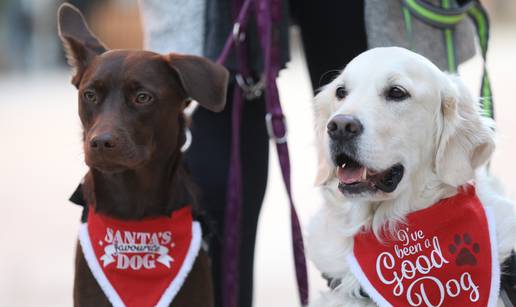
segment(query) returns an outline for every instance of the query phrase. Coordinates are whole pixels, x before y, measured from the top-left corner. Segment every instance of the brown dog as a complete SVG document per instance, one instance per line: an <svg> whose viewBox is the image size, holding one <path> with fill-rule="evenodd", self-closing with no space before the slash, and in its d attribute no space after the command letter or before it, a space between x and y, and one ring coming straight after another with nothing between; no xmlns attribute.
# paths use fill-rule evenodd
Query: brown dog
<svg viewBox="0 0 516 307"><path fill-rule="evenodd" d="M130 50L108 50L90 31L81 13L75 7L65 4L60 7L58 14L59 35L62 40L70 63L76 71L71 82L78 88L79 114L83 127L85 162L90 168L83 185L84 200L98 213L121 221L134 221L155 217L167 217L185 205L183 201L191 190L188 179L181 165L181 146L185 141L183 110L192 99L196 100L200 105L213 111L222 111L225 102L228 73L225 68L201 57L174 54L162 55L151 52ZM208 307L213 305L212 285L208 257L201 250L182 286L170 306ZM110 302L103 289L96 280L85 258L82 247L78 244L74 293L75 306L111 306Z"/></svg>

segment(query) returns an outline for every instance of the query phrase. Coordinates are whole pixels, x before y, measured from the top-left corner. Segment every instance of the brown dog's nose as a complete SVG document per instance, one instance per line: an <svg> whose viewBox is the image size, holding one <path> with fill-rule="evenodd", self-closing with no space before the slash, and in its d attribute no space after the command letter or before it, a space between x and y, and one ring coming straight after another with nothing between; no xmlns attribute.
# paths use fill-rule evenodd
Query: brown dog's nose
<svg viewBox="0 0 516 307"><path fill-rule="evenodd" d="M107 150L115 148L117 145L115 139L112 134L108 132L104 132L95 136L90 139L90 148L94 149L95 150Z"/></svg>
<svg viewBox="0 0 516 307"><path fill-rule="evenodd" d="M332 140L338 140L347 141L352 139L360 135L363 131L363 127L360 121L356 117L348 115L336 115L327 125L327 130L328 134Z"/></svg>

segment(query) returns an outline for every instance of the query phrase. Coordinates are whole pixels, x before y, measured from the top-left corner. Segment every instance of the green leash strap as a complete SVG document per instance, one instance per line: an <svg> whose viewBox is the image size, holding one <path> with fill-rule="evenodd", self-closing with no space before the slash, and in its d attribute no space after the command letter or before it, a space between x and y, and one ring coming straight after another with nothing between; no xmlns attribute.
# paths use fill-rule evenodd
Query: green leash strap
<svg viewBox="0 0 516 307"><path fill-rule="evenodd" d="M442 7L433 5L433 4L425 0L403 0L403 6L406 8L415 16L426 23L438 28L452 28L462 20L466 16L468 11L478 1L474 0L458 8L450 8L448 3L448 5ZM444 2L449 2L445 0Z"/></svg>
<svg viewBox="0 0 516 307"><path fill-rule="evenodd" d="M474 23L480 46L483 62L483 73L480 93L481 99L480 103L484 116L494 118L494 112L492 92L487 70L487 53L489 37L489 19L486 11L478 0L472 0L466 4L457 8L450 7L449 0L441 0L441 6L436 6L425 0L403 0L402 4L402 8L407 36L410 43L411 49L413 49L412 41L413 37L412 16L413 16L433 27L443 30L443 34L447 57L448 69L451 73L456 73L458 65L454 43L454 27L468 15Z"/></svg>
<svg viewBox="0 0 516 307"><path fill-rule="evenodd" d="M452 28L445 28L443 31L443 35L444 43L446 50L447 59L448 67L448 71L452 73L457 73L458 69L458 64L455 46L454 43L454 32ZM448 10L450 9L450 4L449 0L441 0L441 5L443 9ZM463 13L461 13L460 16L464 17Z"/></svg>
<svg viewBox="0 0 516 307"><path fill-rule="evenodd" d="M468 14L475 26L483 59L483 72L481 86L481 95L482 99L481 106L485 116L488 116L494 119L494 107L491 86L486 65L490 28L488 14L483 6L477 1L474 2L478 5L473 6L468 10Z"/></svg>

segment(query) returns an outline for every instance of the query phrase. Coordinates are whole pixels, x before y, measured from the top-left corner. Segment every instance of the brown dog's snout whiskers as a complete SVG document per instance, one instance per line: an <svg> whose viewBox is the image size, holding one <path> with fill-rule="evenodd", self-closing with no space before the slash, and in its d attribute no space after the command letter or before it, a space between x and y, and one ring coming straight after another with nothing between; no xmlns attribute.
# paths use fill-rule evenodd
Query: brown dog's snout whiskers
<svg viewBox="0 0 516 307"><path fill-rule="evenodd" d="M350 115L345 115L339 114L334 117L327 125L327 132L331 139L334 140L348 141L360 135L363 131L363 126L359 120L355 117Z"/></svg>

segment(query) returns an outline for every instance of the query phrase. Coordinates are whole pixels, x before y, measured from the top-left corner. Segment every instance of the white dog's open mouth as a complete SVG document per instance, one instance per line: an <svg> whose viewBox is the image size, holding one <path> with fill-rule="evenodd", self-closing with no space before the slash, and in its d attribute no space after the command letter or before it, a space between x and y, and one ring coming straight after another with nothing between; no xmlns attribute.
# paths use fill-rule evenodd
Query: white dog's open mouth
<svg viewBox="0 0 516 307"><path fill-rule="evenodd" d="M346 154L340 154L336 157L337 169L337 176L339 180L339 190L345 194L355 194L367 192L374 192L378 190L388 193L390 193L394 191L403 177L404 172L404 168L402 164L396 164L384 171L373 171Z"/></svg>

